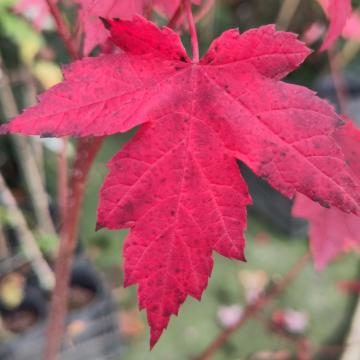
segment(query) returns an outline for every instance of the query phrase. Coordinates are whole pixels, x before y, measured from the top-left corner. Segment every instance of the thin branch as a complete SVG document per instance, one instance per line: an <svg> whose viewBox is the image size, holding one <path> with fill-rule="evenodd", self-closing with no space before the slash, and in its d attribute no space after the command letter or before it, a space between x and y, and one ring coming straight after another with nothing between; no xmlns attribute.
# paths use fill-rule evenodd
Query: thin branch
<svg viewBox="0 0 360 360"><path fill-rule="evenodd" d="M296 11L300 4L300 0L284 0L281 7L277 18L276 23L279 29L283 30L287 30L292 19L296 12Z"/></svg>
<svg viewBox="0 0 360 360"><path fill-rule="evenodd" d="M16 136L10 136L15 145L15 149L27 187L34 209L35 218L40 231L44 234L49 234L55 237L58 237L50 214L49 205L49 198L42 182L43 178L37 167L37 163L33 154L31 147L27 139Z"/></svg>
<svg viewBox="0 0 360 360"><path fill-rule="evenodd" d="M65 318L67 314L67 302L69 290L69 282L76 244L77 240L78 226L82 201L84 196L86 181L93 161L101 145L103 138L97 138L80 139L77 144L76 157L72 167L71 177L69 191L66 190L64 185L66 181L67 168L64 153L59 162L59 172L61 179L59 183L59 192L61 213L65 216L61 232L61 240L55 267L55 272L56 282L50 305L50 316L48 324L47 340L45 346L43 355L45 360L53 360L57 358L64 331ZM57 26L57 30L65 45L71 58L74 60L81 58L80 51L77 51L71 37L70 33L58 8L52 0L46 0ZM64 198L66 192L68 192L68 198Z"/></svg>
<svg viewBox="0 0 360 360"><path fill-rule="evenodd" d="M2 222L0 220L0 260L2 260L8 257L9 255L9 250L6 239Z"/></svg>
<svg viewBox="0 0 360 360"><path fill-rule="evenodd" d="M59 349L61 344L67 310L67 303L69 288L69 281L76 243L81 206L84 194L86 181L93 161L104 138L89 138L78 142L77 149L76 158L73 165L72 177L70 183L70 191L68 201L67 217L62 230L60 246L55 269L56 283L50 307L50 315L47 334L47 341L45 345L44 355L43 360L53 360L57 359Z"/></svg>
<svg viewBox="0 0 360 360"><path fill-rule="evenodd" d="M45 190L42 175L39 170L37 163L30 145L27 139L17 136L11 136L11 140L15 145L16 154L27 186L28 191L34 210L35 217L40 231L46 233L56 236L55 228L51 218L49 210L48 195ZM4 112L5 117L9 120L17 115L18 111L14 95L12 91L8 77L4 67L2 65L2 60L0 56L0 103Z"/></svg>
<svg viewBox="0 0 360 360"><path fill-rule="evenodd" d="M176 10L174 14L170 20L169 21L167 25L167 27L173 29L177 27L178 22L182 16L183 14L183 2L180 2L179 5Z"/></svg>
<svg viewBox="0 0 360 360"><path fill-rule="evenodd" d="M250 318L256 314L281 293L285 290L285 289L301 271L308 261L310 257L310 255L307 251L286 274L278 284L274 286L272 290L260 297L253 303L247 306L238 322L234 324L234 325L223 330L211 343L200 355L194 358L194 360L209 360L228 340L232 335L234 333L242 327Z"/></svg>
<svg viewBox="0 0 360 360"><path fill-rule="evenodd" d="M65 23L61 13L58 7L55 3L54 0L46 0L49 10L55 21L58 33L62 39L67 50L72 59L75 60L80 58L80 55L73 43L71 34L68 28Z"/></svg>
<svg viewBox="0 0 360 360"><path fill-rule="evenodd" d="M68 139L63 137L62 147L58 156L58 164L57 168L58 172L58 204L60 217L60 227L62 227L65 221L67 211L68 189L68 163L67 157Z"/></svg>
<svg viewBox="0 0 360 360"><path fill-rule="evenodd" d="M345 81L343 75L343 65L341 62L341 58L337 57L333 46L328 51L328 55L331 73L336 93L339 103L340 107L340 111L344 114L349 115L349 111L348 96Z"/></svg>
<svg viewBox="0 0 360 360"><path fill-rule="evenodd" d="M189 29L191 38L192 50L193 62L198 64L199 60L199 50L198 39L196 29L192 12L191 0L185 0L185 9L188 21Z"/></svg>
<svg viewBox="0 0 360 360"><path fill-rule="evenodd" d="M31 262L33 268L38 278L44 289L49 290L53 288L55 282L54 275L48 264L44 259L35 239L27 224L25 219L14 198L11 192L8 188L1 174L0 175L0 200L2 204L11 218L11 221L18 238L21 243L27 257Z"/></svg>
<svg viewBox="0 0 360 360"><path fill-rule="evenodd" d="M37 101L37 91L34 79L31 74L31 69L27 66L22 66L20 70L21 80L25 87L24 102L27 107L33 106ZM45 178L44 155L44 150L42 142L37 137L29 138L29 142L31 146L33 155L36 161L39 173L42 179L42 183L45 184Z"/></svg>
<svg viewBox="0 0 360 360"><path fill-rule="evenodd" d="M339 59L344 65L350 63L354 58L356 56L360 49L360 44L358 40L356 40L348 39L340 52L336 55L337 60Z"/></svg>
<svg viewBox="0 0 360 360"><path fill-rule="evenodd" d="M215 3L215 0L206 0L203 5L197 13L195 13L194 18L195 23L197 23L203 19L209 12L213 7Z"/></svg>

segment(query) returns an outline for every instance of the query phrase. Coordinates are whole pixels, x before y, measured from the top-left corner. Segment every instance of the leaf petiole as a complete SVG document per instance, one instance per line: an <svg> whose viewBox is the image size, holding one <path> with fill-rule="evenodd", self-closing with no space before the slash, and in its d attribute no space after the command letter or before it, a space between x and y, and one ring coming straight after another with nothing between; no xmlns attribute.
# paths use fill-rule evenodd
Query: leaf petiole
<svg viewBox="0 0 360 360"><path fill-rule="evenodd" d="M198 39L197 35L196 28L192 12L191 0L185 0L184 2L186 14L189 26L189 30L191 38L192 50L193 62L198 64L199 60L199 50Z"/></svg>

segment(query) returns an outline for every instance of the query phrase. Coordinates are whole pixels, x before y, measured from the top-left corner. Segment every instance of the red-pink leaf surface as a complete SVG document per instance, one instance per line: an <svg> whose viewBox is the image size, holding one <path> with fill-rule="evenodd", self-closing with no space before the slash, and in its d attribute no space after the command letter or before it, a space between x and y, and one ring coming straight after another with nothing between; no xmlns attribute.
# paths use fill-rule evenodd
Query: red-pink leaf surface
<svg viewBox="0 0 360 360"><path fill-rule="evenodd" d="M330 48L342 33L342 32L351 13L352 8L351 5L351 0L318 0L328 18L330 23L328 32L322 45L320 51L326 50Z"/></svg>
<svg viewBox="0 0 360 360"><path fill-rule="evenodd" d="M352 214L348 214L334 208L328 209L324 208L302 195L298 195L293 210L293 215L307 219L309 222L309 231L310 247L314 258L316 269L321 270L333 259L343 252L350 249L359 248L360 244L360 218ZM360 181L360 131L356 129L350 122L335 133L336 138L343 151L348 162L356 178Z"/></svg>
<svg viewBox="0 0 360 360"><path fill-rule="evenodd" d="M214 41L200 63L191 62L177 34L168 28L159 28L139 16L130 21L107 21L114 42L123 52L84 59L74 63L64 70L65 80L41 96L40 104L27 110L8 125L10 132L26 134L94 136L109 135L143 124L137 134L109 164L110 171L101 190L97 226L113 229L132 228L124 246L126 285L138 284L140 307L146 309L151 329L151 345L155 344L173 314L177 314L180 306L188 295L200 299L212 270L212 251L240 260L244 259L244 230L246 226L246 206L250 201L246 185L236 165L236 159L240 159L282 193L291 197L298 191L327 205L333 205L349 212L358 212L360 201L358 188L332 135L335 128L343 124L329 104L304 87L283 83L281 79L299 66L310 52L292 33L276 32L274 26L266 26L239 34L238 30L228 30Z"/></svg>

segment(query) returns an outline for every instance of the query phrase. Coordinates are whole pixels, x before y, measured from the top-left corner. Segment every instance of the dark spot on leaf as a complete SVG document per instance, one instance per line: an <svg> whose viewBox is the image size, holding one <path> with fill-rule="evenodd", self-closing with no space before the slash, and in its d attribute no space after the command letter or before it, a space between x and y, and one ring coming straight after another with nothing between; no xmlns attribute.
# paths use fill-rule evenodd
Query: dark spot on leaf
<svg viewBox="0 0 360 360"><path fill-rule="evenodd" d="M186 58L182 55L180 58L180 61L185 62L186 62Z"/></svg>
<svg viewBox="0 0 360 360"><path fill-rule="evenodd" d="M346 121L342 120L344 119L338 118L336 123L335 126L337 128L338 128L345 125L346 123Z"/></svg>
<svg viewBox="0 0 360 360"><path fill-rule="evenodd" d="M150 311L153 312L158 312L156 311L160 308L159 307L158 305L153 305L152 307L151 305Z"/></svg>
<svg viewBox="0 0 360 360"><path fill-rule="evenodd" d="M330 205L325 201L319 197L315 195L312 195L311 197L313 201L317 202L318 203L322 206L326 208L330 208Z"/></svg>
<svg viewBox="0 0 360 360"><path fill-rule="evenodd" d="M175 216L175 210L172 210L170 213L171 216Z"/></svg>
<svg viewBox="0 0 360 360"><path fill-rule="evenodd" d="M134 208L132 203L131 202L127 202L123 207L124 212L126 212L128 214L132 214L134 212Z"/></svg>

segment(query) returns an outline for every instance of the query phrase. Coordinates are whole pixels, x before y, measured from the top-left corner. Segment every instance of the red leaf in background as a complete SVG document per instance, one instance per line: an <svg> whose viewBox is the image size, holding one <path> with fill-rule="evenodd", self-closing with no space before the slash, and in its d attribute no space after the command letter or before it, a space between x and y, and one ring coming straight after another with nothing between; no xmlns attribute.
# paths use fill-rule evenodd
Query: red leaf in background
<svg viewBox="0 0 360 360"><path fill-rule="evenodd" d="M82 24L85 36L84 41L84 52L87 56L96 46L105 43L108 37L108 33L99 19L99 17L110 18L119 18L125 20L131 19L135 14L140 15L151 14L151 7L167 18L171 18L174 14L182 0L88 0L71 0L80 5L79 14L79 20ZM41 30L47 20L51 18L46 0L21 0L13 9L17 12L23 14L28 12L33 14L33 24L37 30ZM201 0L192 0L193 4L200 5Z"/></svg>
<svg viewBox="0 0 360 360"><path fill-rule="evenodd" d="M181 0L171 0L173 1L165 0L153 0L153 4L155 9L161 14L169 18L171 18L174 14L180 4ZM193 4L200 5L202 1L202 0L192 0Z"/></svg>
<svg viewBox="0 0 360 360"><path fill-rule="evenodd" d="M321 39L324 34L326 30L324 25L319 22L315 22L309 26L304 32L302 39L304 41L306 45L310 46L320 39Z"/></svg>
<svg viewBox="0 0 360 360"><path fill-rule="evenodd" d="M360 41L360 14L358 11L354 11L349 18L343 30L342 35L344 38L358 40L356 41Z"/></svg>
<svg viewBox="0 0 360 360"><path fill-rule="evenodd" d="M135 14L144 15L147 8L150 4L151 0L135 0L131 1L117 0L75 0L80 6L79 15L79 19L83 26L85 36L84 41L84 53L88 54L97 46L105 42L108 37L108 32L104 27L99 18L100 17L108 17L126 19L130 19Z"/></svg>
<svg viewBox="0 0 360 360"><path fill-rule="evenodd" d="M151 329L151 346L156 343L172 314L176 313L189 294L199 300L212 270L212 250L231 258L243 260L244 241L243 234L246 225L246 206L250 201L246 185L237 167L236 158L241 160L278 190L290 197L299 191L326 205L333 205L349 212L359 212L359 191L332 136L334 129L342 123L329 104L304 87L283 83L281 79L299 66L310 52L293 34L275 31L274 26L266 26L239 34L238 30L227 30L214 42L199 64L191 62L177 34L168 28L159 29L152 23L136 16L133 21L104 21L111 31L113 41L124 52L77 61L64 70L65 81L40 96L40 104L27 110L8 125L10 132L26 134L94 136L111 135L144 123L138 133L109 163L110 172L102 188L98 213L98 226L112 229L132 228L124 246L126 285L138 283L140 307L146 309Z"/></svg>
<svg viewBox="0 0 360 360"><path fill-rule="evenodd" d="M126 0L75 0L81 7L79 14L79 18L83 25L85 35L84 46L84 53L88 54L97 46L105 42L108 37L108 33L99 19L99 17L110 18L119 18L123 20L130 20L135 14L142 15L151 14L151 7L152 7L166 17L171 18L180 4L181 0L134 0L130 1ZM192 0L195 4L199 5L202 0Z"/></svg>
<svg viewBox="0 0 360 360"><path fill-rule="evenodd" d="M320 49L322 51L329 49L341 34L350 15L352 10L351 4L351 0L318 0L328 18L330 23L328 32L324 41Z"/></svg>
<svg viewBox="0 0 360 360"><path fill-rule="evenodd" d="M48 6L45 0L20 0L14 7L14 11L20 14L24 14L31 15L33 26L38 30L42 30L46 23L51 17Z"/></svg>
<svg viewBox="0 0 360 360"><path fill-rule="evenodd" d="M293 210L293 215L299 217L306 218L309 222L309 236L311 252L314 258L316 269L320 271L324 269L329 262L345 251L352 248L356 248L360 246L360 218L354 215L345 213L337 209L326 209L302 195L298 195Z"/></svg>
<svg viewBox="0 0 360 360"><path fill-rule="evenodd" d="M326 209L317 204L304 196L298 195L293 210L293 215L299 217L306 218L309 222L309 228L310 247L315 261L315 265L318 270L322 270L329 262L341 253L347 250L360 248L360 218L354 215L345 213L336 209ZM344 153L346 158L359 182L360 182L360 131L355 128L351 123L349 123L336 132L336 138Z"/></svg>

